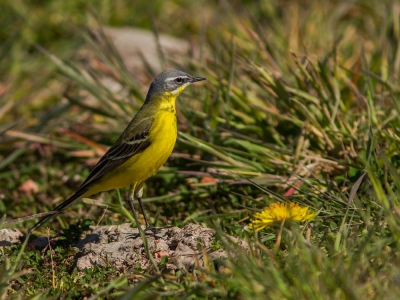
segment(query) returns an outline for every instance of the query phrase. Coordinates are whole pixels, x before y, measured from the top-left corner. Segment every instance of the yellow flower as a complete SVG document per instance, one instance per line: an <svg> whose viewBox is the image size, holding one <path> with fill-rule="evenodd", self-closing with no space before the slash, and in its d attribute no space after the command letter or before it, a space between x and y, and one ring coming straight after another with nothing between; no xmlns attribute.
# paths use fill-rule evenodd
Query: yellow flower
<svg viewBox="0 0 400 300"><path fill-rule="evenodd" d="M303 207L296 203L292 202L288 203L275 203L267 207L262 211L254 214L253 219L249 225L249 228L254 230L259 231L276 223L280 223L285 220L286 221L291 221L302 222L313 219L318 213L310 211L308 207Z"/></svg>

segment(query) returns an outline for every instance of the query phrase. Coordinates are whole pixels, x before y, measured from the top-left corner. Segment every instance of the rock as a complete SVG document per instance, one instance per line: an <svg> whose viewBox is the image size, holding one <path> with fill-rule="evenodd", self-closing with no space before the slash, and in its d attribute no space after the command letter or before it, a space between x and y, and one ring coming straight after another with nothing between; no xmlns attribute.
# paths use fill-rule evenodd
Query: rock
<svg viewBox="0 0 400 300"><path fill-rule="evenodd" d="M19 230L15 229L1 229L0 232L0 247L9 246L20 243L20 238L24 236L23 235Z"/></svg>
<svg viewBox="0 0 400 300"><path fill-rule="evenodd" d="M162 68L160 61L156 39L155 35L152 31L143 29L126 27L117 28L115 27L104 27L104 32L112 41L123 60L129 71L134 73L136 69L140 71L143 67L143 58L152 68L156 73L162 72ZM158 37L159 44L166 58L173 58L170 56L174 55L174 60L179 59L179 54L186 53L190 50L190 44L186 40L174 37L164 34L159 34Z"/></svg>
<svg viewBox="0 0 400 300"><path fill-rule="evenodd" d="M154 267L148 257L141 237L137 228L131 228L129 224L123 224L118 226L93 226L90 234L75 246L80 249L76 256L76 265L79 270L96 266L112 266L118 268L130 268L139 267L144 270L148 270ZM158 228L153 231L146 231L146 237L150 251L157 265L162 261L163 257L167 256L168 261L163 272L175 271L176 269L191 270L195 265L204 266L205 261L209 261L214 262L226 259L228 255L226 251L222 249L213 249L214 237L215 231L212 229L193 224L189 224L182 228L175 227L163 228ZM232 237L228 237L233 243L238 245L245 250L249 249L247 243L236 238Z"/></svg>

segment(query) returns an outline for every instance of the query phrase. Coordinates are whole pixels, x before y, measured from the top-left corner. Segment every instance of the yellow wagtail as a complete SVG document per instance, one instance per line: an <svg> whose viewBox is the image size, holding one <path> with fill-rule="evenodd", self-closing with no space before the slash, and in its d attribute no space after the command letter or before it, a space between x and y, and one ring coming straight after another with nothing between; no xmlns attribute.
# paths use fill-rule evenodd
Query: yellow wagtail
<svg viewBox="0 0 400 300"><path fill-rule="evenodd" d="M177 139L177 123L175 106L177 98L184 89L192 83L207 79L203 77L194 77L178 70L169 70L161 73L154 79L147 94L145 102L114 145L103 156L77 191L68 199L54 209L54 214L44 217L31 228L30 232L39 227L51 218L65 209L73 202L83 197L87 197L100 192L130 186L128 202L134 216L136 217L133 201L136 196L145 220L146 228L150 227L141 199L143 192L143 183L162 166L171 154Z"/></svg>

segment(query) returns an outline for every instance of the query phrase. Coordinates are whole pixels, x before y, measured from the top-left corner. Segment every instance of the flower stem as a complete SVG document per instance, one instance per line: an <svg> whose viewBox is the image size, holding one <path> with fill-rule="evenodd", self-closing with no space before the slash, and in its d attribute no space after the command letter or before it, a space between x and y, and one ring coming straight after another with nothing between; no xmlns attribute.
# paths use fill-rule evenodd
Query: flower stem
<svg viewBox="0 0 400 300"><path fill-rule="evenodd" d="M280 229L275 243L274 250L274 255L276 255L278 253L281 242L283 230L284 225L285 221L285 219L283 219L280 225Z"/></svg>

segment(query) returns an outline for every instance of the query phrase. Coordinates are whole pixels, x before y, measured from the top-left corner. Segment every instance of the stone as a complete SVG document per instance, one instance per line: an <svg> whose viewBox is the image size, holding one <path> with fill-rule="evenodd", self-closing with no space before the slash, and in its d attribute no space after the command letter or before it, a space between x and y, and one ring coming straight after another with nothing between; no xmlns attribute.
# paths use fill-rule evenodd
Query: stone
<svg viewBox="0 0 400 300"><path fill-rule="evenodd" d="M161 272L170 271L174 271L178 269L189 271L195 266L203 267L206 262L215 262L227 259L228 255L227 251L221 248L214 250L215 236L215 230L195 224L188 224L182 228L175 227L159 228L145 231L147 242L151 253L156 264L159 265L166 255L168 259L165 269ZM76 256L76 265L79 270L96 266L112 266L118 268L139 268L143 270L149 270L154 268L148 256L142 239L137 228L132 228L130 223L116 226L95 226L91 227L91 231L86 238L80 241L76 246L79 250ZM246 242L234 237L228 236L227 244L231 243L246 251L248 250L248 245Z"/></svg>

